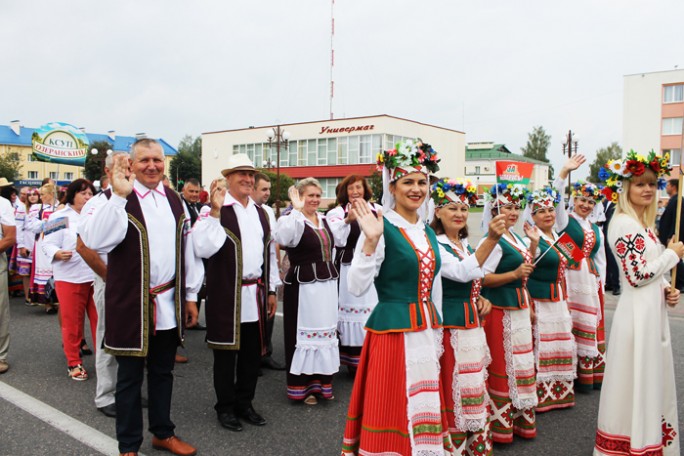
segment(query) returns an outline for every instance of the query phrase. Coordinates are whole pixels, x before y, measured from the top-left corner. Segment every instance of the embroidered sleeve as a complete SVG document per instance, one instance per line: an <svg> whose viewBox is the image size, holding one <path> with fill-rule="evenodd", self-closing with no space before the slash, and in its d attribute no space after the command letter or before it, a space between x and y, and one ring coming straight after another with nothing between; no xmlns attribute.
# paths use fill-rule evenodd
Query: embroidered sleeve
<svg viewBox="0 0 684 456"><path fill-rule="evenodd" d="M626 279L631 286L635 287L639 287L647 284L665 273L676 264L679 260L677 256L672 250L668 249L663 253L653 260L647 261L645 256L646 246L646 241L643 234L635 230L635 231L622 233L614 242L614 251L620 263L622 271L625 275Z"/></svg>

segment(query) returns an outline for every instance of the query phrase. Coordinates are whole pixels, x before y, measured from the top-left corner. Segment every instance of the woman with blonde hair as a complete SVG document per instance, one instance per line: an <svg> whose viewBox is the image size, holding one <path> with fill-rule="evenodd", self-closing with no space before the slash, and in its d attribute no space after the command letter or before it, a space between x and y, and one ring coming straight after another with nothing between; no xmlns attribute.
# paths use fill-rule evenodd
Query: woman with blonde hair
<svg viewBox="0 0 684 456"><path fill-rule="evenodd" d="M39 188L41 203L31 205L25 223L25 229L28 235L33 235L35 239L30 288L31 298L31 302L45 306L47 314L57 314L57 306L53 304L51 289L45 289L53 275L52 264L51 259L43 252L42 245L44 237L44 230L45 224L51 214L55 212L59 203L55 197L56 190L54 184L48 183Z"/></svg>
<svg viewBox="0 0 684 456"><path fill-rule="evenodd" d="M679 455L679 431L673 357L667 310L678 303L680 292L666 283L665 276L684 256L684 244L673 239L665 249L654 233L658 190L665 185L664 175L670 174L669 156L661 157L652 152L646 157L631 151L626 158L608 162L601 174L606 180L606 196L618 204L608 230L608 241L618 262L622 290L613 319L607 356L604 383L600 399L595 455Z"/></svg>
<svg viewBox="0 0 684 456"><path fill-rule="evenodd" d="M318 212L323 188L315 178L305 178L288 191L294 209L286 216L281 216L277 223L276 242L287 251L290 261L290 267L284 279L283 311L288 398L294 401L302 401L308 405L315 405L318 398L333 399L332 380L340 365L337 332L337 282L338 274L333 261L333 236L324 215Z"/></svg>

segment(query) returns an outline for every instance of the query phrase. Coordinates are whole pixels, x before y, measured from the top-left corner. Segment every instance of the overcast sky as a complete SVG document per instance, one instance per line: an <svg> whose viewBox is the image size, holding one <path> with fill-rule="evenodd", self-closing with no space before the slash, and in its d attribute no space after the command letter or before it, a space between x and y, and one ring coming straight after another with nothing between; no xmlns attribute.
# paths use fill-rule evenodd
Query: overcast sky
<svg viewBox="0 0 684 456"><path fill-rule="evenodd" d="M580 151L593 158L596 150L622 138L623 75L684 67L684 0L633 1L629 0L553 2L542 1L335 0L335 96L333 110L336 118L387 114L464 131L468 142L491 140L506 144L511 151L519 153L533 127L541 124L552 137L549 156L557 167L562 163L560 142L570 128L580 137ZM100 134L112 129L123 135L145 132L176 145L183 135L235 128L326 119L329 114L331 0L264 1L90 0L68 1L1 0L0 5L0 48L1 52L0 125L19 118L26 127L37 127L50 121L64 121Z"/></svg>

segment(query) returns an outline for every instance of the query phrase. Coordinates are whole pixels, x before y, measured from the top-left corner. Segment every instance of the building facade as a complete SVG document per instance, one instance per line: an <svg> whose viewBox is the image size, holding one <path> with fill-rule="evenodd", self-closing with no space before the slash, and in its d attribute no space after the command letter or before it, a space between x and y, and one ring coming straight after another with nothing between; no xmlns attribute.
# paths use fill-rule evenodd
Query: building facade
<svg viewBox="0 0 684 456"><path fill-rule="evenodd" d="M507 160L531 163L534 164L532 176L530 182L530 190L538 190L548 183L549 163L544 162L513 153L503 144L496 144L492 142L477 142L475 143L468 143L466 147L466 162L465 177L469 179L477 186L479 194L492 187L496 182L496 169L495 162L498 160Z"/></svg>
<svg viewBox="0 0 684 456"><path fill-rule="evenodd" d="M393 148L397 140L419 138L432 145L441 159L439 176L463 176L465 162L465 136L463 132L387 115L373 116L284 124L279 127L289 134L288 144L280 147L280 171L296 180L308 177L316 177L323 187L323 198L334 199L336 185L347 175L354 174L369 176L376 170L376 156L380 151ZM257 167L275 169L279 163L276 143L269 145L268 134L275 126L261 126L241 129L202 133L202 182L207 183L219 176L229 154L246 153Z"/></svg>
<svg viewBox="0 0 684 456"><path fill-rule="evenodd" d="M22 126L20 122L16 120L7 125L0 125L0 154L10 157L20 163L19 180L18 185L38 186L44 178L51 178L61 185L66 185L73 180L83 177L84 168L79 166L50 163L35 160L32 151L32 135L35 129ZM118 152L128 152L132 143L139 137L145 137L144 132L134 136L117 136L115 131L110 131L106 134L86 133L91 145L96 142L105 141L112 145L112 150ZM177 150L162 139L159 140L165 152L166 169L169 169L170 160L177 154Z"/></svg>
<svg viewBox="0 0 684 456"><path fill-rule="evenodd" d="M644 153L653 150L662 153L670 153L672 164L676 166L672 177L678 177L682 151L682 132L684 116L684 70L670 70L657 72L628 75L624 76L623 139L623 150L628 151L632 149Z"/></svg>

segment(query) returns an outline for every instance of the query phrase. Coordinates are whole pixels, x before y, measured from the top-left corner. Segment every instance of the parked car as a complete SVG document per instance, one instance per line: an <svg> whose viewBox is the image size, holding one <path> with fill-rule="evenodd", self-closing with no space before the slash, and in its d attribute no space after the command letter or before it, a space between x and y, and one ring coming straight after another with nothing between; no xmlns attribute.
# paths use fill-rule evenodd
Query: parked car
<svg viewBox="0 0 684 456"><path fill-rule="evenodd" d="M479 207L483 207L485 203L484 194L479 194L476 201L476 206Z"/></svg>

